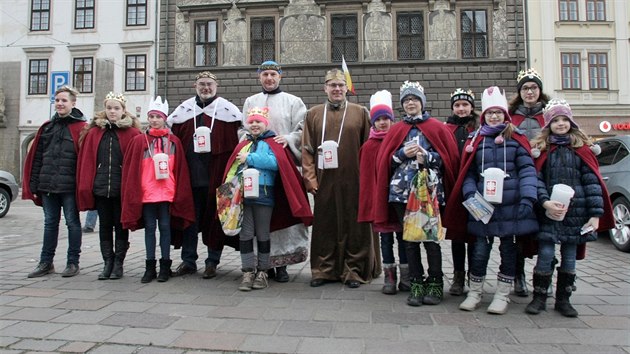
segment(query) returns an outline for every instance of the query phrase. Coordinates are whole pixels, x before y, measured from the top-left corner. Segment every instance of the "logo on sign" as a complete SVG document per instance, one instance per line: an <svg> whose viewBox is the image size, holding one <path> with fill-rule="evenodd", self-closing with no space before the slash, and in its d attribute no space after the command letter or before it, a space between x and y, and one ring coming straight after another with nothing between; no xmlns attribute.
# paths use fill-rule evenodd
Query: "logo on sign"
<svg viewBox="0 0 630 354"><path fill-rule="evenodd" d="M54 101L54 93L61 87L69 84L69 79L70 73L69 71L66 71L62 72L51 72L51 102Z"/></svg>
<svg viewBox="0 0 630 354"><path fill-rule="evenodd" d="M601 123L600 121L599 127L600 131L606 133L610 131L612 127L612 125L610 122L606 121L602 121Z"/></svg>

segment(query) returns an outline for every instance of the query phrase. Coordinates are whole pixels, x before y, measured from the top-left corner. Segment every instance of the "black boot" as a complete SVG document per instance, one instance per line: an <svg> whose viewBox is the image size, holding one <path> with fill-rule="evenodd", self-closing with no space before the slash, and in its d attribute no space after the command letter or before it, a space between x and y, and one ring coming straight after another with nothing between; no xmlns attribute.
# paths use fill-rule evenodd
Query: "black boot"
<svg viewBox="0 0 630 354"><path fill-rule="evenodd" d="M117 239L115 243L116 248L115 251L114 264L110 279L118 279L122 278L123 274L123 265L129 245L128 239Z"/></svg>
<svg viewBox="0 0 630 354"><path fill-rule="evenodd" d="M159 273L157 279L158 282L167 282L171 275L171 270L172 260L168 260L160 259L159 264L160 262L160 268Z"/></svg>
<svg viewBox="0 0 630 354"><path fill-rule="evenodd" d="M156 266L156 260L154 259L152 260L147 260L145 261L146 267L145 272L142 278L141 279L141 283L148 283L150 282L157 277Z"/></svg>
<svg viewBox="0 0 630 354"><path fill-rule="evenodd" d="M558 259L554 256L551 264L551 268L552 270L550 276L552 280L553 278L553 273L555 269L557 264L559 263ZM547 296L549 297L553 296L553 281L550 281L547 290Z"/></svg>
<svg viewBox="0 0 630 354"><path fill-rule="evenodd" d="M533 314L538 314L542 311L546 311L547 290L551 281L552 274L543 274L534 272L533 277L533 300L529 303L525 309L526 313Z"/></svg>
<svg viewBox="0 0 630 354"><path fill-rule="evenodd" d="M275 281L277 282L284 283L289 281L290 279L287 271L287 267L285 266L279 266L281 267L276 267L275 274Z"/></svg>
<svg viewBox="0 0 630 354"><path fill-rule="evenodd" d="M575 289L574 283L575 285L576 274L570 273L565 272L558 269L558 274L556 290L556 300L555 304L554 309L559 312L566 317L577 317L578 313L576 309L572 306L569 300L572 293Z"/></svg>
<svg viewBox="0 0 630 354"><path fill-rule="evenodd" d="M424 279L420 278L413 278L410 282L411 286L410 293L407 299L407 305L417 307L422 305L425 293L424 286Z"/></svg>
<svg viewBox="0 0 630 354"><path fill-rule="evenodd" d="M114 257L113 246L111 241L100 241L100 248L101 252L104 262L104 267L102 272L98 276L98 280L103 280L110 279L110 275L111 275L114 264Z"/></svg>
<svg viewBox="0 0 630 354"><path fill-rule="evenodd" d="M525 265L525 260L523 255L519 252L517 255L516 268L516 275L514 281L514 294L520 297L525 297L529 296L529 291L527 286L524 267Z"/></svg>

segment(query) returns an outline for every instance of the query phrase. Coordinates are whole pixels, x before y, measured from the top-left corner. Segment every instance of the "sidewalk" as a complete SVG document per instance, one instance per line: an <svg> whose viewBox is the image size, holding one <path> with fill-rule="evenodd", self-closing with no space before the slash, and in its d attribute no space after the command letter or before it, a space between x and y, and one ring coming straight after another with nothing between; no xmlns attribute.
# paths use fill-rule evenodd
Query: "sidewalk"
<svg viewBox="0 0 630 354"><path fill-rule="evenodd" d="M308 263L289 267L290 283L270 282L270 288L245 293L237 290L241 275L239 254L226 247L216 278L208 280L201 279L201 271L194 275L171 279L165 283L140 284L140 279L144 271L144 232L132 232L130 251L125 262L125 276L119 280L97 281L102 266L97 233L84 234L81 261L81 274L73 278L63 278L58 274L30 280L25 276L36 266L40 251L43 223L43 213L29 201L16 201L6 217L0 220L0 353L65 352L114 353L213 353L220 352L311 353L599 353L630 353L630 255L616 250L608 239L589 244L587 260L578 262L577 290L571 300L581 315L576 319L565 318L553 311L553 298L548 301L549 312L535 316L524 314L524 308L531 298L512 297L508 315L489 315L485 311L494 293L499 250L493 250L482 306L475 312L461 312L457 307L464 298L447 295L441 305L413 308L405 304L407 293L390 296L381 294L382 277L357 289L349 289L338 283L315 288L309 287L310 273ZM55 264L57 272L64 270L67 245L63 224ZM447 290L452 271L449 242L442 244ZM172 251L173 269L179 264L180 250ZM527 270L530 275L533 263L528 259ZM206 256L206 251L200 247L200 260Z"/></svg>

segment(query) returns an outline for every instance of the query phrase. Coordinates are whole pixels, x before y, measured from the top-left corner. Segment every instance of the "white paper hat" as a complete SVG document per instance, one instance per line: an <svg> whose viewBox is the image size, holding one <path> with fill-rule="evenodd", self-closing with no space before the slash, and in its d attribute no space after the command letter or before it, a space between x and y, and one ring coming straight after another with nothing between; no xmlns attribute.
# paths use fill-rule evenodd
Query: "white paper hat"
<svg viewBox="0 0 630 354"><path fill-rule="evenodd" d="M151 100L150 104L149 102L149 107L148 112L155 111L159 112L159 113L163 114L165 119L168 116L169 106L167 99L162 102L161 96L157 96L155 100Z"/></svg>

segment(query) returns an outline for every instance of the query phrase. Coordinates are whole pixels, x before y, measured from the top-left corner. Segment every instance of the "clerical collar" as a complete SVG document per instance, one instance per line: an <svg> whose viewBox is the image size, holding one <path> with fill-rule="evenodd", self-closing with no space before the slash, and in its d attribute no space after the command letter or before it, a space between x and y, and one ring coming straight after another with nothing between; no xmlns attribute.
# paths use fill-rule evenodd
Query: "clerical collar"
<svg viewBox="0 0 630 354"><path fill-rule="evenodd" d="M269 91L268 91L263 88L262 92L269 95L281 93L282 91L279 86L273 90Z"/></svg>
<svg viewBox="0 0 630 354"><path fill-rule="evenodd" d="M201 107L199 108L204 108L212 103L218 96L216 95L206 101L202 101L200 97L197 95L195 98L197 106Z"/></svg>
<svg viewBox="0 0 630 354"><path fill-rule="evenodd" d="M334 103L336 102L330 102L332 101L328 100L328 106L333 110L338 110L344 107L346 101L344 100L345 101Z"/></svg>

